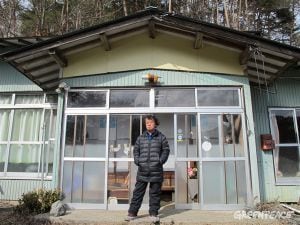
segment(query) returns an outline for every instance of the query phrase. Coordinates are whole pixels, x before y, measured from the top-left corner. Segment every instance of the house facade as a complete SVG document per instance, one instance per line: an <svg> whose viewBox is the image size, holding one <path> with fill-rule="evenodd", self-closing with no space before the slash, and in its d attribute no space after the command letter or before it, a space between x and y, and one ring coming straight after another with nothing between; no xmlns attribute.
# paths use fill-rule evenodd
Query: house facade
<svg viewBox="0 0 300 225"><path fill-rule="evenodd" d="M127 209L134 187L137 168L134 164L132 151L136 139L144 130L143 117L147 114L155 114L160 121L159 129L167 136L171 149L170 157L164 168L164 179L162 197L163 204L175 203L176 208L203 209L235 209L253 205L258 202L276 200L286 202L297 201L299 197L299 155L297 63L300 57L300 50L248 34L170 14L166 14L155 9L149 9L128 17L23 46L15 39L2 41L3 50L0 74L0 133L1 165L0 176L1 199L14 200L23 193L38 188L60 188L64 193L66 203L75 208ZM269 150L261 150L261 134L271 134L275 145ZM18 47L13 50L7 51L10 46ZM144 201L146 207L148 199L146 194Z"/></svg>

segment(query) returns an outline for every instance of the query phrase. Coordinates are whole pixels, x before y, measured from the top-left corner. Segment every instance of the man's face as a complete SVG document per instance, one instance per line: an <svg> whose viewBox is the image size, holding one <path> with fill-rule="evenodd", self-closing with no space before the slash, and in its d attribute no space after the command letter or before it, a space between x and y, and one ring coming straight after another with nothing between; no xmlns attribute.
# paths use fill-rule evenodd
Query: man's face
<svg viewBox="0 0 300 225"><path fill-rule="evenodd" d="M150 132L154 131L155 127L155 121L151 119L147 119L146 117L145 122L147 131Z"/></svg>

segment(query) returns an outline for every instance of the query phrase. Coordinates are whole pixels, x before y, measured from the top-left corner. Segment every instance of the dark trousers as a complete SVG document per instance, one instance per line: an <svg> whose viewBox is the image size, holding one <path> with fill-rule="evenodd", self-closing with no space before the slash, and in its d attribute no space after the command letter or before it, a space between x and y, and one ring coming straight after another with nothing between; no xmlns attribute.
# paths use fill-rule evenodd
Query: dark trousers
<svg viewBox="0 0 300 225"><path fill-rule="evenodd" d="M149 182L145 182L137 181L135 185L135 187L128 212L134 214L138 215L137 214L141 206L143 199L148 183ZM150 182L149 195L149 214L152 215L158 215L158 212L160 207L160 203L161 189L162 183L160 182Z"/></svg>

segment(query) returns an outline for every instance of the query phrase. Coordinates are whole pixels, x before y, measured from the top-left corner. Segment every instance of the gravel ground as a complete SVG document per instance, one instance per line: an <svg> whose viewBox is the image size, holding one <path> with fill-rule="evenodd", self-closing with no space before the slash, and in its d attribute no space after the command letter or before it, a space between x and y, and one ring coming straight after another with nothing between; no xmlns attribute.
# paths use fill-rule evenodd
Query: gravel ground
<svg viewBox="0 0 300 225"><path fill-rule="evenodd" d="M116 211L94 210L80 210L68 211L66 215L61 217L49 217L49 214L44 214L33 217L31 216L20 216L14 213L13 208L14 205L9 202L0 202L0 224L3 225L75 225L129 225L142 224L144 225L151 224L147 212L143 211L140 213L139 218L129 223L124 221L126 211ZM162 208L160 215L161 219L160 225L205 225L213 224L232 225L244 224L263 225L271 224L274 225L300 225L300 215L293 215L291 219L278 220L256 219L252 218L244 219L234 219L234 212L226 211L210 211L188 210L178 210L171 207ZM281 205L268 203L268 205L260 205L261 209L268 211L277 210L284 211L285 209L280 206Z"/></svg>

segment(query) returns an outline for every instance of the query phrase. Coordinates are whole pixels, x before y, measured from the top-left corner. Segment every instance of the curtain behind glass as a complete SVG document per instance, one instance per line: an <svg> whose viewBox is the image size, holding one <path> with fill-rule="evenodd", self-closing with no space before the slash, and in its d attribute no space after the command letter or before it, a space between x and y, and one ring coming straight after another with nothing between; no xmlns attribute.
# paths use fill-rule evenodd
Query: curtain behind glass
<svg viewBox="0 0 300 225"><path fill-rule="evenodd" d="M41 123L42 113L42 109L23 109L19 110L15 110L13 125L12 140L15 141L38 141L40 140L39 135L40 135Z"/></svg>
<svg viewBox="0 0 300 225"><path fill-rule="evenodd" d="M7 141L8 137L9 125L9 120L10 110L0 110L0 141Z"/></svg>

